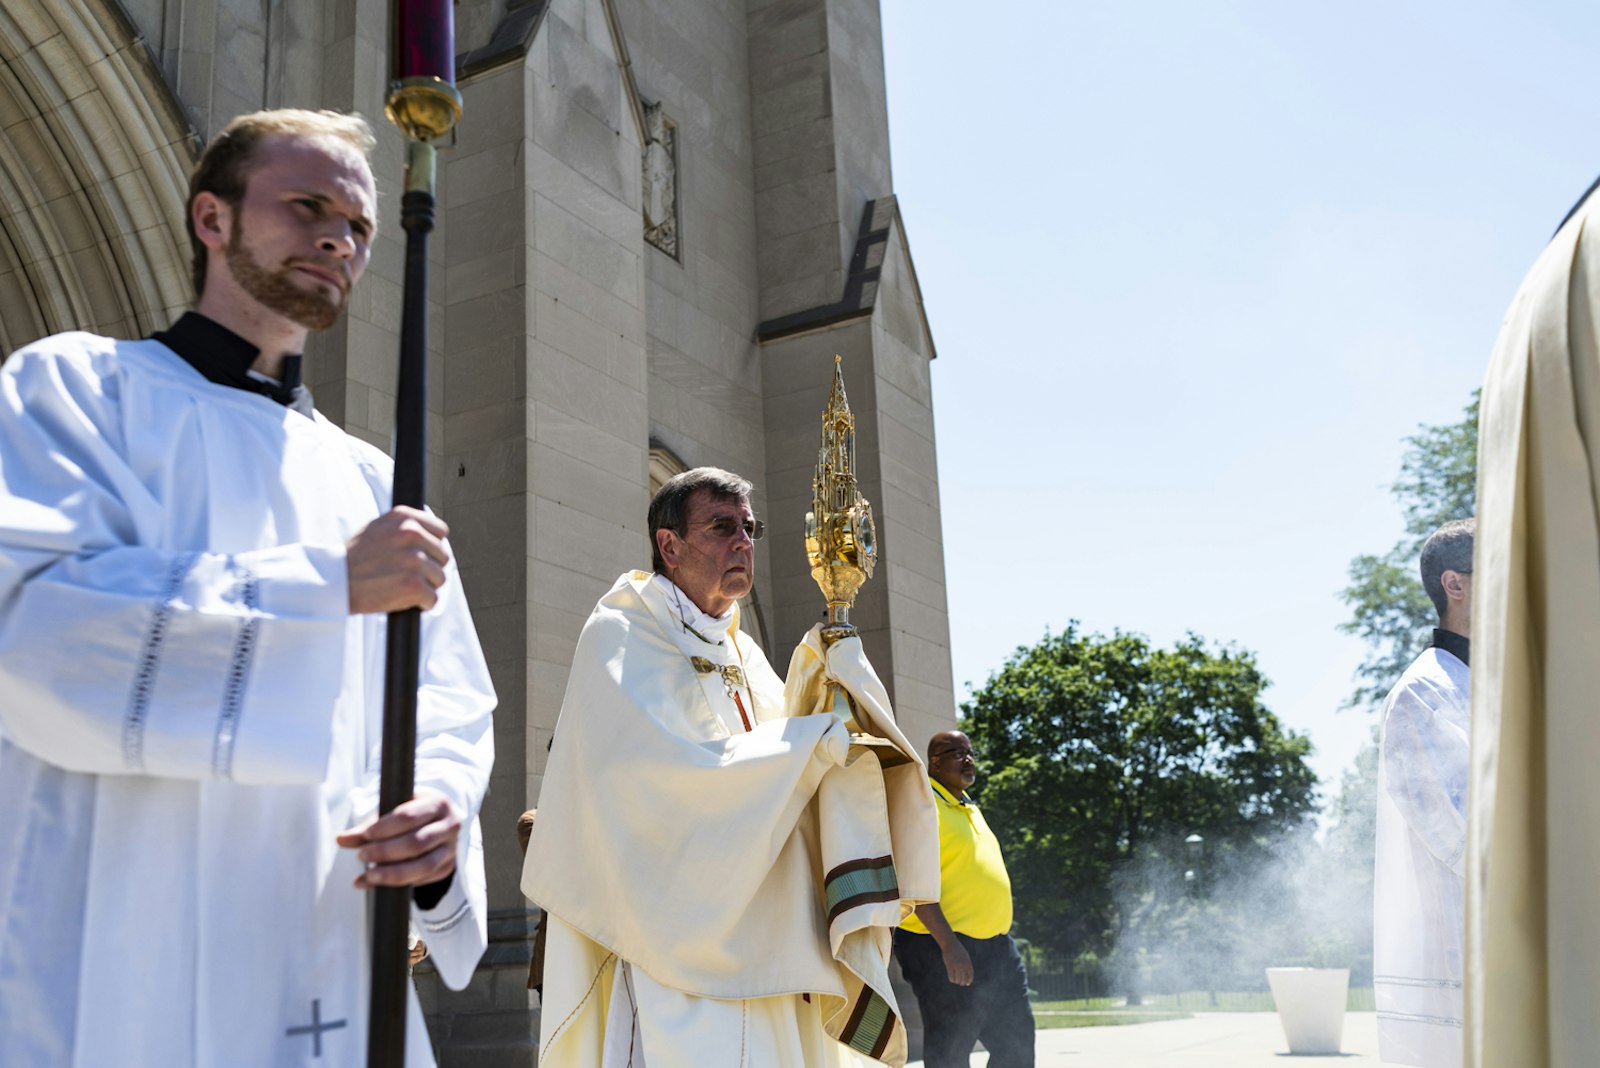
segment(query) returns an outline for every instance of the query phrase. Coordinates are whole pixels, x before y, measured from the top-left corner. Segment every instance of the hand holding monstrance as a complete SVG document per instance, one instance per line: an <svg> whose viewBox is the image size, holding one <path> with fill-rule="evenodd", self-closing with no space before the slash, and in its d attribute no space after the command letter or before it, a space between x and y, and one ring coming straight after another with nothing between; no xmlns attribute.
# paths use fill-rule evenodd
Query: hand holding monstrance
<svg viewBox="0 0 1600 1068"><path fill-rule="evenodd" d="M836 355L832 390L822 417L822 437L813 485L814 493L813 510L806 515L806 547L812 575L827 600L827 622L820 632L824 648L844 638L858 636L859 631L847 618L859 589L873 573L877 554L876 534L870 502L859 492L855 472L855 422L845 394L840 357ZM864 730L856 703L845 688L830 680L823 705L841 717L851 733L852 745L874 748L885 767L910 761L895 744Z"/></svg>

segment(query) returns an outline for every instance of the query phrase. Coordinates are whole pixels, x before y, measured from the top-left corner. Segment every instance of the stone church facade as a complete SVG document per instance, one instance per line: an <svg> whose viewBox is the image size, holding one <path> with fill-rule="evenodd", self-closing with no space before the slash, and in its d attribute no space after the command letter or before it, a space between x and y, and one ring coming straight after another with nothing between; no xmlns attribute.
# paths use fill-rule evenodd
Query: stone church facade
<svg viewBox="0 0 1600 1068"><path fill-rule="evenodd" d="M467 993L448 996L418 973L444 1063L530 1064L539 999L524 986L534 911L520 895L515 817L534 805L576 638L590 608L624 568L649 566L644 510L654 486L681 468L709 463L742 472L756 484L754 507L770 526L745 616L779 668L823 606L804 559L802 526L834 355L840 353L857 422L859 480L875 509L882 557L853 614L909 736L919 744L954 720L930 376L934 348L891 179L878 0L468 0L457 5L458 82L466 108L454 142L441 153L438 226L431 245L429 501L446 517L500 698L492 790L483 812L493 922L490 951ZM8 0L0 9L0 352L64 328L138 337L165 326L191 303L183 208L187 174L200 144L233 115L266 106L327 107L366 113L380 136L375 168L385 224L345 320L312 342L306 374L322 412L354 434L387 446L391 432L404 239L397 222L403 143L382 117L388 4L376 0Z"/></svg>

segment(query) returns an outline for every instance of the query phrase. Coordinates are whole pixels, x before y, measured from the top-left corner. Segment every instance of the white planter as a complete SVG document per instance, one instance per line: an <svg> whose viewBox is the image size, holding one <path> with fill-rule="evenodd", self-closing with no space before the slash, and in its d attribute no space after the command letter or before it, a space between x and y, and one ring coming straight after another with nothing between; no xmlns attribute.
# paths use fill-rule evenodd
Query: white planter
<svg viewBox="0 0 1600 1068"><path fill-rule="evenodd" d="M1347 1001L1349 968L1267 968L1266 973L1291 1055L1336 1055L1340 1053L1344 1012Z"/></svg>

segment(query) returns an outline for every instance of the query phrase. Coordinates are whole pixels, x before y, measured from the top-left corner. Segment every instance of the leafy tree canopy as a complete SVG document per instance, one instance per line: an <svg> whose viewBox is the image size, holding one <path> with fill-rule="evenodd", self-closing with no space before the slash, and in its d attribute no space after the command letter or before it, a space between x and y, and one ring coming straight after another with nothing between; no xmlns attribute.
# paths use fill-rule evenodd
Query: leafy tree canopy
<svg viewBox="0 0 1600 1068"><path fill-rule="evenodd" d="M1382 701L1393 683L1429 642L1437 616L1422 587L1417 565L1422 541L1445 522L1474 515L1479 394L1475 391L1460 421L1444 425L1423 425L1407 442L1399 477L1390 489L1400 503L1406 520L1406 536L1384 556L1362 555L1353 560L1349 568L1350 585L1341 593L1353 616L1340 629L1360 637L1370 648L1357 673L1357 686L1346 707L1374 706Z"/></svg>
<svg viewBox="0 0 1600 1068"><path fill-rule="evenodd" d="M982 762L975 792L1004 850L1014 889L1019 931L1033 942L1070 956L1109 954L1130 928L1150 932L1178 921L1183 902L1184 838L1198 832L1213 857L1258 852L1279 836L1301 829L1315 806L1315 776L1306 763L1309 739L1286 730L1260 700L1267 683L1251 654L1232 648L1212 648L1192 633L1170 649L1158 649L1138 634L1083 635L1076 626L1017 651L963 707L964 723Z"/></svg>

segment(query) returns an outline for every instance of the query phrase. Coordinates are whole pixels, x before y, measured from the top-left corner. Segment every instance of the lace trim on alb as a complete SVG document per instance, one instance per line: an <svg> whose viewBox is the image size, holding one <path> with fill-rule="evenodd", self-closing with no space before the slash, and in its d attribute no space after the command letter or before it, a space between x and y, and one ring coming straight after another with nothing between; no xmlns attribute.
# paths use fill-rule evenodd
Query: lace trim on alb
<svg viewBox="0 0 1600 1068"><path fill-rule="evenodd" d="M462 902L455 911L446 918L436 921L424 919L421 924L428 933L441 933L447 931L456 926L470 914L470 902Z"/></svg>
<svg viewBox="0 0 1600 1068"><path fill-rule="evenodd" d="M250 570L240 567L239 572L240 601L249 614L240 625L230 660L213 748L212 771L217 778L231 779L234 751L244 695L259 635L260 619L258 615L260 599L259 580Z"/></svg>
<svg viewBox="0 0 1600 1068"><path fill-rule="evenodd" d="M140 653L124 718L122 740L124 765L131 771L142 771L144 767L143 745L150 703L165 640L176 600L185 579L198 555L191 552L176 559L166 581L160 600L153 611Z"/></svg>

